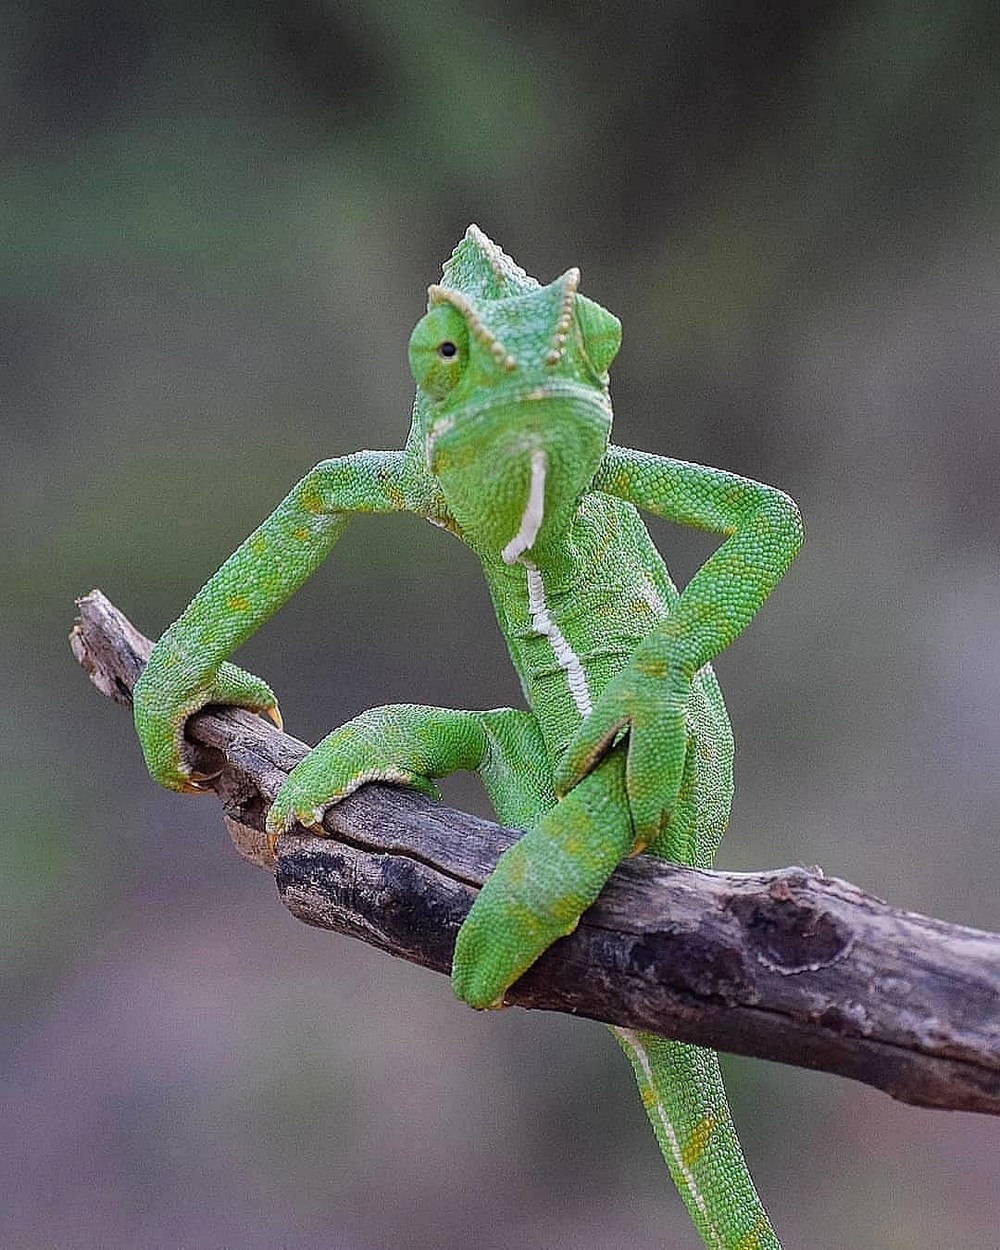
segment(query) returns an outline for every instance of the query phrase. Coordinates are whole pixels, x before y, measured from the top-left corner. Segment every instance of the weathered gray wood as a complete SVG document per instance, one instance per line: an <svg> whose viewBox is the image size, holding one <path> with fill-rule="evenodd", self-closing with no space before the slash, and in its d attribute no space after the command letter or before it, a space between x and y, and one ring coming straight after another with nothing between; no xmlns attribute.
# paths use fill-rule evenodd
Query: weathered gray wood
<svg viewBox="0 0 1000 1250"><path fill-rule="evenodd" d="M552 947L506 996L510 1004L574 1013L741 1053L850 1076L916 1105L1000 1113L1000 936L901 911L844 882L796 868L751 874L703 872L640 856L622 864L575 933ZM324 823L328 837L285 836L278 843L276 876L280 897L293 914L308 923L361 939L402 958L447 973L457 930L497 858L518 834L406 791L373 784L332 809ZM234 843L245 857L268 869L276 865L262 831L265 808L288 772L309 748L254 715L234 709L211 709L192 718L187 730L199 771L221 770L215 782ZM81 618L71 637L74 653L101 691L125 705L151 646L98 591L80 601Z"/></svg>

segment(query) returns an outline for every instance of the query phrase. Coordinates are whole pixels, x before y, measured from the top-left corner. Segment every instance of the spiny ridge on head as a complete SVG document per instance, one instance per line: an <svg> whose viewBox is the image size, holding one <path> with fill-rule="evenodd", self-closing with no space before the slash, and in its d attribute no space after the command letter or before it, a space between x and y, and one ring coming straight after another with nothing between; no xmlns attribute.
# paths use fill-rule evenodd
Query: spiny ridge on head
<svg viewBox="0 0 1000 1250"><path fill-rule="evenodd" d="M461 292L474 301L501 299L524 294L539 289L540 283L530 276L485 235L476 225L472 224L454 250L451 257L444 265L441 285Z"/></svg>

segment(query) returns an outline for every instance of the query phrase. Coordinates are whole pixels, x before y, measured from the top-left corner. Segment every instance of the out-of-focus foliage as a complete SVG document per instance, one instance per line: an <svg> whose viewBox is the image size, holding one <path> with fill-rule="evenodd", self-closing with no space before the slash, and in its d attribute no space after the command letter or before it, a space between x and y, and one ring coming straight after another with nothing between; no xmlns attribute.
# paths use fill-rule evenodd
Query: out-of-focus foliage
<svg viewBox="0 0 1000 1250"><path fill-rule="evenodd" d="M2 3L0 334L3 416L0 665L8 702L0 764L4 801L4 1166L0 1244L21 1247L588 1247L694 1246L615 1048L595 1026L556 1018L476 1016L451 1003L446 982L295 924L227 846L214 805L157 793L143 775L126 716L89 690L64 645L74 597L97 584L154 634L309 465L323 456L402 442L409 414L406 338L441 263L472 219L543 279L580 263L584 289L623 317L626 341L613 378L619 441L760 476L795 494L807 518L808 545L770 606L719 665L740 743L737 811L721 859L730 866L818 863L900 903L971 924L997 927L1000 671L998 337L1000 333L1000 14L991 3L724 4L326 3L239 5ZM731 1064L734 1104L756 1177L790 1246L981 1249L1000 1227L1000 1135L989 1120L915 1112L849 1083L761 1064ZM243 659L275 683L291 731L312 738L366 706L393 699L485 706L519 699L474 561L447 536L402 517L356 524L318 577L244 649ZM705 539L657 525L656 538L682 578L710 548ZM472 786L453 783L454 801L481 804Z"/></svg>

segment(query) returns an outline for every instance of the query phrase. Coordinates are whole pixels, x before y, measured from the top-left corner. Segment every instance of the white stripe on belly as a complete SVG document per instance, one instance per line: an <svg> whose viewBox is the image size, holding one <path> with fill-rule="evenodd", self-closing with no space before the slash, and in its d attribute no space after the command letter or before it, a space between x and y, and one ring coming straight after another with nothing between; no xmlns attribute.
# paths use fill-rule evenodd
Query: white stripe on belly
<svg viewBox="0 0 1000 1250"><path fill-rule="evenodd" d="M575 705L582 716L590 715L592 705L585 672L582 663L565 638L558 626L551 618L546 603L542 577L535 565L525 559L524 564L527 574L528 605L533 628L537 634L548 638L557 664L566 672L569 689Z"/></svg>

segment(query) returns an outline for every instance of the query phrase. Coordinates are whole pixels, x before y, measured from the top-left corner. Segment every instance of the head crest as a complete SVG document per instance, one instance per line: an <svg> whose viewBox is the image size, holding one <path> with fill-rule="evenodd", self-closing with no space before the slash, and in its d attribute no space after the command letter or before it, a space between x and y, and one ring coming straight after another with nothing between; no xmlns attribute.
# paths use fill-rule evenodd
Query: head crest
<svg viewBox="0 0 1000 1250"><path fill-rule="evenodd" d="M472 223L444 266L441 286L462 292L474 301L501 299L524 294L539 289L539 282L529 275L508 256L476 225Z"/></svg>

